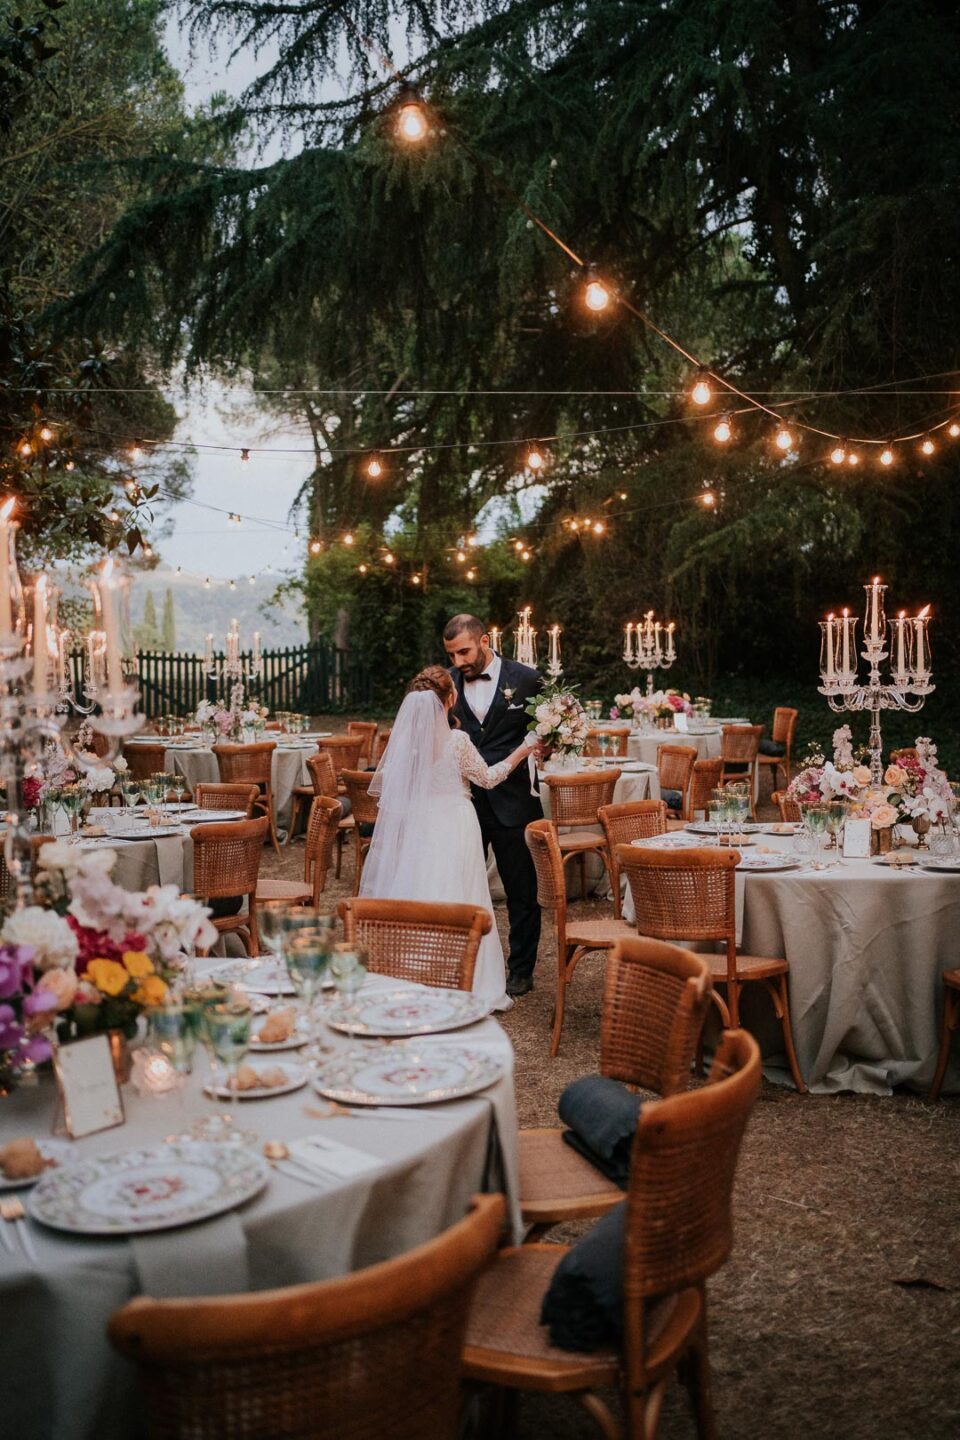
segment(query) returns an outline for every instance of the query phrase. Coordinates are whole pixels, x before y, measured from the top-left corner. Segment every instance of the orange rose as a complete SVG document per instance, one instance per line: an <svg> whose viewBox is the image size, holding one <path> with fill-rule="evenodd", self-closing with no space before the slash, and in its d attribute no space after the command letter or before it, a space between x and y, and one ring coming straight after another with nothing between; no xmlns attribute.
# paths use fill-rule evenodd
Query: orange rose
<svg viewBox="0 0 960 1440"><path fill-rule="evenodd" d="M117 996L125 989L131 978L129 973L123 965L115 961L99 957L88 964L86 975L101 992L109 996Z"/></svg>
<svg viewBox="0 0 960 1440"><path fill-rule="evenodd" d="M142 983L134 993L133 998L137 1003L146 1007L161 1005L167 996L167 987L164 981L158 976L153 973L145 977Z"/></svg>
<svg viewBox="0 0 960 1440"><path fill-rule="evenodd" d="M154 974L154 966L148 955L143 952L128 952L123 953L122 959L127 972L135 978L140 978Z"/></svg>

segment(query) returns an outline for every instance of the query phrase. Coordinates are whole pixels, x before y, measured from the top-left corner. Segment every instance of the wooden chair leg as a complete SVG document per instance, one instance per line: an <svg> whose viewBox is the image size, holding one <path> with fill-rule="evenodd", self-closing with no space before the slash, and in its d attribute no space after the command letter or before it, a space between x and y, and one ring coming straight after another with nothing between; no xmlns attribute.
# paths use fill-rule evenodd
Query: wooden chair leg
<svg viewBox="0 0 960 1440"><path fill-rule="evenodd" d="M589 1391L579 1392L576 1398L594 1422L600 1434L607 1440L622 1440L622 1429L608 1407L595 1392Z"/></svg>
<svg viewBox="0 0 960 1440"><path fill-rule="evenodd" d="M955 994L950 987L944 985L944 1005L940 1043L936 1068L927 1098L932 1101L938 1099L947 1068L950 1053L952 1036L960 1020L960 993Z"/></svg>
<svg viewBox="0 0 960 1440"><path fill-rule="evenodd" d="M549 1056L554 1059L558 1053L564 1018L566 990L572 947L558 947L558 963L556 995L552 1019L552 1029L549 1048Z"/></svg>
<svg viewBox="0 0 960 1440"><path fill-rule="evenodd" d="M615 918L618 920L622 918L622 898L620 884L620 875L619 866L613 860L609 869Z"/></svg>
<svg viewBox="0 0 960 1440"><path fill-rule="evenodd" d="M762 981L771 997L777 1017L780 1021L791 1075L798 1092L802 1094L806 1093L806 1088L796 1055L790 1020L787 975L782 975L778 982Z"/></svg>
<svg viewBox="0 0 960 1440"><path fill-rule="evenodd" d="M335 879L339 880L341 876L342 862L343 853L346 837L346 832L342 830L338 830L337 835L335 872Z"/></svg>
<svg viewBox="0 0 960 1440"><path fill-rule="evenodd" d="M580 895L581 901L585 901L586 895L586 852L580 851L578 857L578 861L580 873Z"/></svg>
<svg viewBox="0 0 960 1440"><path fill-rule="evenodd" d="M716 1440L716 1428L713 1408L706 1312L705 1308L692 1336L685 1369L685 1381L694 1415L698 1440ZM706 1303L701 1291L704 1308Z"/></svg>

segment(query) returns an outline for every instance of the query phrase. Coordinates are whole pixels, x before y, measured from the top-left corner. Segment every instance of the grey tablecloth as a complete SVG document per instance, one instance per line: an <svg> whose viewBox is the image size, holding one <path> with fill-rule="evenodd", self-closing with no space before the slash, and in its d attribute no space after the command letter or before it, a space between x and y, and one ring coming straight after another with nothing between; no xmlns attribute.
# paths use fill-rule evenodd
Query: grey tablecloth
<svg viewBox="0 0 960 1440"><path fill-rule="evenodd" d="M740 950L746 954L786 958L790 965L789 984L793 1031L801 1072L813 1093L857 1092L887 1095L895 1085L907 1084L923 1091L931 1081L938 1047L943 969L955 967L960 959L960 874L892 870L867 860L847 860L829 869L743 874ZM762 1041L770 1077L789 1083L780 1031L767 997L747 986L742 1018ZM960 1092L960 1062L955 1060L946 1078L945 1093ZM763 835L759 842L772 849L789 850L791 842L783 837ZM624 918L633 923L633 905L625 896Z"/></svg>
<svg viewBox="0 0 960 1440"><path fill-rule="evenodd" d="M117 884L128 891L139 891L156 884L175 884L183 891L193 890L193 845L188 828L184 825L181 834L133 840L119 839L108 835L101 839L80 841L82 850L109 848L117 853L117 861L111 876ZM115 809L91 812L91 820L109 829L111 824L124 813Z"/></svg>
<svg viewBox="0 0 960 1440"><path fill-rule="evenodd" d="M292 792L297 785L310 783L310 774L306 767L306 760L317 751L316 741L311 740L296 744L278 744L272 756L271 778L276 825L282 836L288 830L292 806ZM167 769L183 775L192 792L198 784L217 783L219 779L217 758L209 748L173 745L165 750L164 765Z"/></svg>

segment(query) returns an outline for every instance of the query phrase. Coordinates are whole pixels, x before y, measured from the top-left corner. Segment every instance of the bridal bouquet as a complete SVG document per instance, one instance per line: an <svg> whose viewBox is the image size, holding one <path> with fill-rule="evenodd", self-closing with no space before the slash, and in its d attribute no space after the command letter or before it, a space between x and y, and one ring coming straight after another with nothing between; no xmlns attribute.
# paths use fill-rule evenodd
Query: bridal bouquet
<svg viewBox="0 0 960 1440"><path fill-rule="evenodd" d="M527 730L535 733L546 751L553 751L565 755L581 751L586 743L590 728L590 722L580 701L572 691L548 686L528 703L525 712L532 718Z"/></svg>

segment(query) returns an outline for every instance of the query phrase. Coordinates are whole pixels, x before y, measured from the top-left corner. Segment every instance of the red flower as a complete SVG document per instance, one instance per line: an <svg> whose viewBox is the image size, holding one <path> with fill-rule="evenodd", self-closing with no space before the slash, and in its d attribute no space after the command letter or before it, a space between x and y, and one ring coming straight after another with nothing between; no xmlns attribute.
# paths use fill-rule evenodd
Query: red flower
<svg viewBox="0 0 960 1440"><path fill-rule="evenodd" d="M34 777L25 777L21 783L21 789L23 804L27 809L34 809L39 806L41 799L41 781Z"/></svg>

